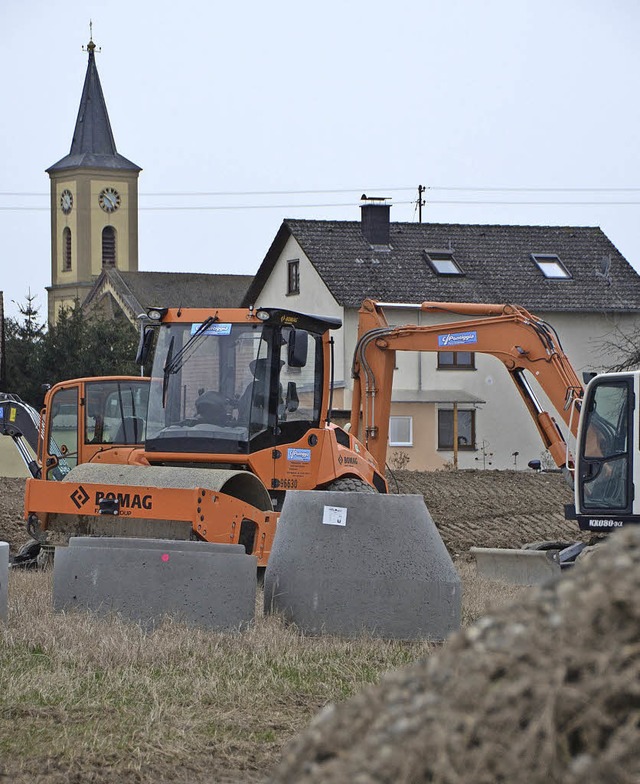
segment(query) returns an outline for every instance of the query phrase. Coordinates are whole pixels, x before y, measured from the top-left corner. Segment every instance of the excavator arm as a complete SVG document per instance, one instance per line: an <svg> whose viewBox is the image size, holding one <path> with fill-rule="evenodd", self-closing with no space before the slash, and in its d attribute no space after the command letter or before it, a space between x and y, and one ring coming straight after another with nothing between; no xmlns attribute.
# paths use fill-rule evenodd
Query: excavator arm
<svg viewBox="0 0 640 784"><path fill-rule="evenodd" d="M577 434L580 405L585 390L563 350L557 334L551 326L519 306L504 304L486 304L423 302L418 305L385 304L366 299L359 310L358 340L353 359L352 374L354 381L351 428L353 433L360 436L381 467L385 465L394 366L396 351L470 351L492 355L500 360L514 382L538 430L544 445L560 468L573 470L573 459L569 454L566 442L556 422L539 401L525 374L529 371L542 388L559 416L573 435ZM465 320L424 325L389 326L385 314L388 308L416 308L425 313L463 316Z"/></svg>
<svg viewBox="0 0 640 784"><path fill-rule="evenodd" d="M40 415L35 408L21 400L19 396L8 393L0 393L0 434L12 438L26 467L34 478L39 478L41 474L40 468L33 456L38 453L38 435L40 424Z"/></svg>

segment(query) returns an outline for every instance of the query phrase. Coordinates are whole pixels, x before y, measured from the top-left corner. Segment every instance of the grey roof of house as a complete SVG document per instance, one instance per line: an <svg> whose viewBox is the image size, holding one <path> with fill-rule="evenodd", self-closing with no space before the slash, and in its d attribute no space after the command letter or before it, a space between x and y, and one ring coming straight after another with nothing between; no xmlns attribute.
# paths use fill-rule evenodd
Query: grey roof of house
<svg viewBox="0 0 640 784"><path fill-rule="evenodd" d="M389 246L373 246L363 237L360 221L330 221L285 219L245 298L245 304L255 302L289 237L293 235L338 303L346 307L358 307L365 297L391 302L418 302L426 300L482 303L507 302L521 305L533 311L640 311L640 277L599 227L482 225L391 222ZM464 274L457 276L438 275L426 260L424 250L450 249ZM572 276L568 279L547 279L532 259L531 254L556 254Z"/></svg>
<svg viewBox="0 0 640 784"><path fill-rule="evenodd" d="M252 280L251 275L161 272L142 272L119 272L128 287L145 306L176 307L219 307L224 308L239 307L245 293Z"/></svg>
<svg viewBox="0 0 640 784"><path fill-rule="evenodd" d="M89 52L87 69L78 114L71 146L70 153L47 169L48 173L74 168L93 168L140 171L141 168L118 153L116 147L95 61L94 46L91 41L88 47Z"/></svg>
<svg viewBox="0 0 640 784"><path fill-rule="evenodd" d="M224 308L239 307L248 287L252 280L252 276L244 275L160 272L126 272L111 268L103 271L83 305L90 307L93 301L98 300L108 280L126 304L134 318L149 307L217 307Z"/></svg>

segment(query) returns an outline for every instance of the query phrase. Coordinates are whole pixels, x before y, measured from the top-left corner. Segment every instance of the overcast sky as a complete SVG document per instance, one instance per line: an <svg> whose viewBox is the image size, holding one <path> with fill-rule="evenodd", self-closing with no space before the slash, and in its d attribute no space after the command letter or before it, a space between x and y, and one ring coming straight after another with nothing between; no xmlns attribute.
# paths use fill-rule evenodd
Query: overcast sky
<svg viewBox="0 0 640 784"><path fill-rule="evenodd" d="M360 193L393 197L392 220L414 221L418 184L428 186L424 219L436 222L599 225L635 268L640 268L640 156L639 149L640 3L635 0L328 0L318 3L247 0L243 3L161 0L0 0L0 179L1 287L9 316L30 288L45 315L50 269L49 167L69 152L86 69L90 18L96 45L102 48L96 59L118 151L143 168L140 177L139 269L254 274L284 217L358 219Z"/></svg>

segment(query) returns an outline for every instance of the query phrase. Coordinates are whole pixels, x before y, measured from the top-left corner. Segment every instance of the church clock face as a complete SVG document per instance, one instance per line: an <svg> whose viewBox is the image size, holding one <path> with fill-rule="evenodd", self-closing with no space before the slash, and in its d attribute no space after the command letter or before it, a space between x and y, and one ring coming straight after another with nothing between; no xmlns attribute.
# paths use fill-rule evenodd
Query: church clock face
<svg viewBox="0 0 640 784"><path fill-rule="evenodd" d="M60 206L62 211L66 216L70 213L73 207L73 196L70 190L66 189L62 191L60 199Z"/></svg>
<svg viewBox="0 0 640 784"><path fill-rule="evenodd" d="M108 213L116 212L114 211L120 206L121 198L117 190L111 187L104 188L99 195L99 204L102 210Z"/></svg>

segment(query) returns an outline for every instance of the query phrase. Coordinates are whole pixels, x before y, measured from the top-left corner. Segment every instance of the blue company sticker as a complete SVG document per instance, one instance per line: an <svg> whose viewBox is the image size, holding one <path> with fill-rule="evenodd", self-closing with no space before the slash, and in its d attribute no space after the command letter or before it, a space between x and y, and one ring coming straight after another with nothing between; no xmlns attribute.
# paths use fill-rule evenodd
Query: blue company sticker
<svg viewBox="0 0 640 784"><path fill-rule="evenodd" d="M472 344L477 342L477 331L468 331L470 332L450 333L438 335L438 346L443 347Z"/></svg>
<svg viewBox="0 0 640 784"><path fill-rule="evenodd" d="M227 335L231 334L232 323L214 323L208 327L200 334L208 336L219 335ZM200 327L202 325L195 323L191 325L191 335L194 335Z"/></svg>
<svg viewBox="0 0 640 784"><path fill-rule="evenodd" d="M311 461L311 449L289 448L287 450L287 460L294 462L302 462L307 463Z"/></svg>

